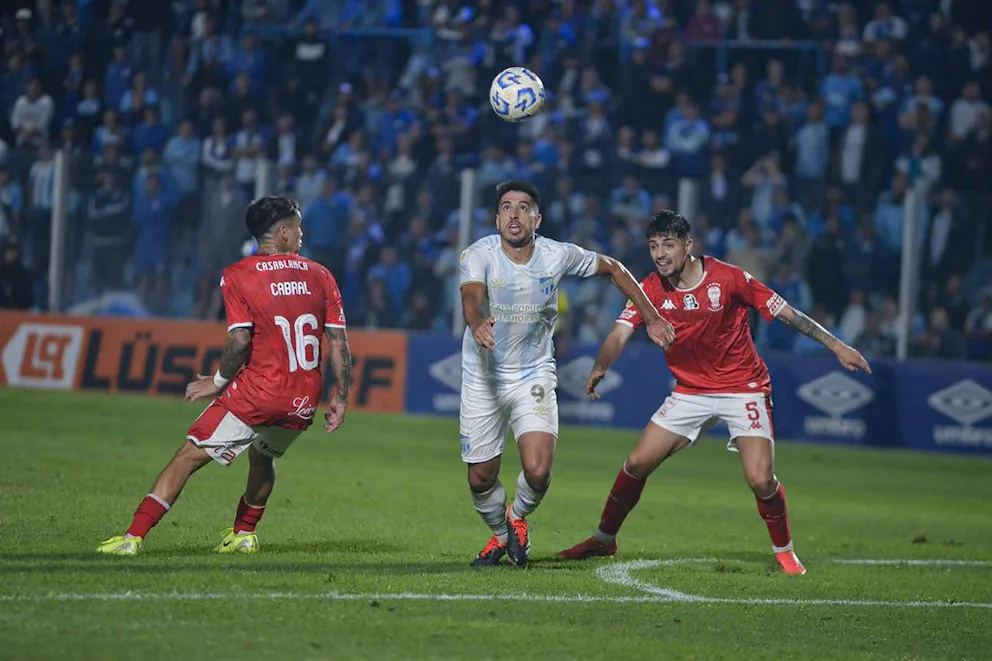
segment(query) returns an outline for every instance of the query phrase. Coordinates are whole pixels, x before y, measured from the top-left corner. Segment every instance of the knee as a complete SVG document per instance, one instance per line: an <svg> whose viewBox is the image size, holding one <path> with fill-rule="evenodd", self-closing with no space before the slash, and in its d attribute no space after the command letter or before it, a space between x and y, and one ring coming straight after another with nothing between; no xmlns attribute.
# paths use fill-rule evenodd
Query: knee
<svg viewBox="0 0 992 661"><path fill-rule="evenodd" d="M762 498L768 498L774 494L778 484L776 479L770 466L763 466L745 470L745 477L749 486L757 497Z"/></svg>
<svg viewBox="0 0 992 661"><path fill-rule="evenodd" d="M624 465L624 469L628 474L641 479L646 479L657 467L661 462L656 456L635 450L628 457Z"/></svg>
<svg viewBox="0 0 992 661"><path fill-rule="evenodd" d="M479 493L487 492L496 486L498 478L498 470L483 464L469 466L468 475L468 481L470 489L474 492Z"/></svg>
<svg viewBox="0 0 992 661"><path fill-rule="evenodd" d="M550 484L551 474L551 460L539 461L533 462L529 465L525 465L523 469L524 478L529 486L538 491L543 491L547 489Z"/></svg>
<svg viewBox="0 0 992 661"><path fill-rule="evenodd" d="M203 448L197 446L191 442L187 442L178 450L173 458L172 463L180 465L191 473L210 462L211 458Z"/></svg>

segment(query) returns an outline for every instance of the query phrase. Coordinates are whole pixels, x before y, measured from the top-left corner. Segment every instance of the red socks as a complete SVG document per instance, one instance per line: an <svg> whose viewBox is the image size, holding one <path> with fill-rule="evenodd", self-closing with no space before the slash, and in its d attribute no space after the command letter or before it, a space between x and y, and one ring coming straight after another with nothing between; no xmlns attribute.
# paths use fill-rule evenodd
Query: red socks
<svg viewBox="0 0 992 661"><path fill-rule="evenodd" d="M251 533L255 531L256 527L264 513L264 506L258 507L247 504L243 495L239 502L235 521L233 526L235 534L244 533Z"/></svg>
<svg viewBox="0 0 992 661"><path fill-rule="evenodd" d="M759 513L766 524L772 541L775 552L787 550L791 547L791 537L784 486L780 482L776 491L772 496L765 499L757 498L757 505Z"/></svg>
<svg viewBox="0 0 992 661"><path fill-rule="evenodd" d="M602 513L598 531L606 536L615 536L629 513L637 504L645 486L645 480L634 476L627 472L625 465L618 473Z"/></svg>
<svg viewBox="0 0 992 661"><path fill-rule="evenodd" d="M162 500L149 493L142 500L134 513L132 521L127 533L132 536L144 538L150 530L153 527L159 522L169 509L169 505Z"/></svg>

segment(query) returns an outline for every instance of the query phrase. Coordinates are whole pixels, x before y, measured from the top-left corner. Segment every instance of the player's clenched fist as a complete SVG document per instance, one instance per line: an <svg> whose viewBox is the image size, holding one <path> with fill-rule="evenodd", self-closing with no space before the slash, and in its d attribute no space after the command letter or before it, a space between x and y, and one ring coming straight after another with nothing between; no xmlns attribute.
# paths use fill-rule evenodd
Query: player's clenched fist
<svg viewBox="0 0 992 661"><path fill-rule="evenodd" d="M489 350L495 349L495 337L493 327L495 323L495 319L491 317L482 320L471 328L475 340L481 346Z"/></svg>
<svg viewBox="0 0 992 661"><path fill-rule="evenodd" d="M646 331L651 340L656 344L667 350L675 340L675 333L673 325L661 316L656 319L646 323Z"/></svg>

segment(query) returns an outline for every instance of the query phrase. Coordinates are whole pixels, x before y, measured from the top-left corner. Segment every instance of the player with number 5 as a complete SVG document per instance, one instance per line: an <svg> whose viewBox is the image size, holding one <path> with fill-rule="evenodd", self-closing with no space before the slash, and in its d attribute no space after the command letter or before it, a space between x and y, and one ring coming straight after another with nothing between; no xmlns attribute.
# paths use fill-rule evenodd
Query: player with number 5
<svg viewBox="0 0 992 661"><path fill-rule="evenodd" d="M253 553L260 548L255 530L275 482L274 460L282 456L296 438L312 424L323 391L321 335L327 336L334 381L324 429L333 433L344 421L350 380L351 358L340 291L332 274L323 266L299 255L303 235L299 205L288 197L270 196L255 201L246 209L246 227L258 243L259 251L224 269L220 284L227 316L228 334L216 374L199 377L187 386L186 401L214 398L189 429L186 439L138 507L126 533L103 542L97 550L102 554L135 555L147 534L169 510L192 474L213 460L226 467L247 449L249 461L247 488L238 505L234 526L225 530L216 552Z"/></svg>
<svg viewBox="0 0 992 661"><path fill-rule="evenodd" d="M649 300L673 323L677 339L666 354L666 361L675 379L674 391L655 413L618 474L603 511L598 528L591 538L560 553L567 560L614 555L617 551L616 536L624 520L638 502L649 474L672 455L695 442L701 433L717 421L725 421L730 433L729 449L739 453L745 477L756 498L758 512L767 525L777 563L787 574L802 575L806 570L794 552L783 486L775 476L770 375L752 340L748 318L750 309L756 310L767 322L776 319L817 341L833 353L845 369L871 372L868 364L858 351L845 344L744 270L708 256L693 257L689 223L676 212L664 211L653 217L646 234L655 271L640 283ZM637 307L628 303L602 346L586 385L590 397L597 398L596 388L635 331L643 322Z"/></svg>

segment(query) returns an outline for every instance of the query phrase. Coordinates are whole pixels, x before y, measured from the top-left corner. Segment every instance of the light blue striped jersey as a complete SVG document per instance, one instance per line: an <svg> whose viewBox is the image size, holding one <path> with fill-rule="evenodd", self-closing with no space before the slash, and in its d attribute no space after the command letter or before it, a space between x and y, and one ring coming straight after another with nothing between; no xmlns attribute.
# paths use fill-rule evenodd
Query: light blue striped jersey
<svg viewBox="0 0 992 661"><path fill-rule="evenodd" d="M488 308L482 313L494 318L495 349L490 352L477 344L470 329L466 327L462 347L463 384L489 385L501 389L540 375L555 375L553 335L558 315L558 285L564 276L590 277L597 274L599 261L598 255L577 245L537 237L533 254L527 264L516 264L503 252L499 235L491 235L482 238L469 246L460 256L460 286L474 281L486 284Z"/></svg>

